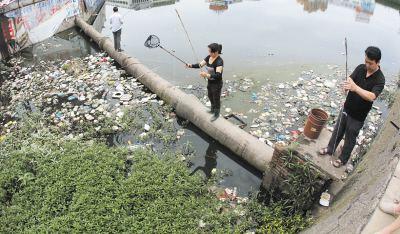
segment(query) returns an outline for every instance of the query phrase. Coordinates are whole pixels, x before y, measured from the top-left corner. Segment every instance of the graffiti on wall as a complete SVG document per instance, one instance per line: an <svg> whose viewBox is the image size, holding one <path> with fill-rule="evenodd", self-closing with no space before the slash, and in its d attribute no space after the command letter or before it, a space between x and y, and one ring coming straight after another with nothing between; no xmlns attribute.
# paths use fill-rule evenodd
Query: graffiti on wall
<svg viewBox="0 0 400 234"><path fill-rule="evenodd" d="M4 0L0 1L0 8L4 7L15 1L16 0Z"/></svg>
<svg viewBox="0 0 400 234"><path fill-rule="evenodd" d="M7 45L8 53L13 53L30 45L44 40L54 35L65 20L80 13L80 9L79 0L47 0L8 12L3 15L0 15L0 44L2 41ZM3 56L4 51L2 53Z"/></svg>

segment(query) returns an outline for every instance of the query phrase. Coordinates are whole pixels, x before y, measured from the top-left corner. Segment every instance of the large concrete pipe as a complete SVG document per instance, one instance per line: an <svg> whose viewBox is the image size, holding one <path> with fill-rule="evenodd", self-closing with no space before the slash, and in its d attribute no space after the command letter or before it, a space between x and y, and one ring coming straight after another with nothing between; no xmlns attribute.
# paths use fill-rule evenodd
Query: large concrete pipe
<svg viewBox="0 0 400 234"><path fill-rule="evenodd" d="M185 93L168 82L142 64L140 61L125 54L116 51L111 40L98 32L90 25L77 16L75 23L93 40L125 69L130 74L138 79L139 81L162 99L175 108L177 115L188 120L210 136L228 148L251 165L263 173L272 159L273 149L245 131L223 118L220 118L213 122L210 121L211 115L207 113L206 108L194 95L190 95Z"/></svg>

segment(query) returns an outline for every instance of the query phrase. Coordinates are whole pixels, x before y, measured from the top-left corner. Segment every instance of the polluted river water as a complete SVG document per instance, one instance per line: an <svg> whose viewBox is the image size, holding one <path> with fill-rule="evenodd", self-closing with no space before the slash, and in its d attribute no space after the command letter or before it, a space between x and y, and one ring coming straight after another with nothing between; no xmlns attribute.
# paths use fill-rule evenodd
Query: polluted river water
<svg viewBox="0 0 400 234"><path fill-rule="evenodd" d="M277 108L266 108L265 102L278 106L283 104L288 110L296 106L292 103L288 103L266 98L265 89L271 89L270 95L280 99L292 91L290 87L302 77L305 84L320 85L329 90L336 86L329 84L324 85L324 81L310 82L318 77L339 81L343 73L343 37L348 36L350 45L349 52L350 70L363 60L363 50L370 44L379 45L384 52L382 67L388 80L395 81L398 73L400 57L399 35L400 21L398 11L371 1L364 12L340 5L341 2L321 1L311 4L306 1L236 1L232 4L226 2L220 6L212 2L194 1L181 1L171 5L162 5L155 7L132 4L132 9L120 9L125 21L122 37L122 44L125 52L140 59L144 64L152 68L164 78L201 98L205 95L204 82L198 78L197 71L185 69L182 65L158 49L149 50L142 45L148 34L155 34L160 37L162 44L186 60L194 63L195 59L174 10L178 9L187 27L198 54L203 55L207 50L205 45L215 41L223 44L223 56L225 63L224 78L227 82L224 88L229 94L223 100L224 108L246 116L247 132L257 131L266 121L254 122L269 109L276 109L277 114L284 114ZM251 191L257 191L261 184L261 174L241 161L224 147L214 141L191 124L183 126L186 134L180 140L181 144L191 142L195 151L195 157L191 159L191 170L209 175L214 167L227 173L220 183L222 187L238 187L238 194L245 195ZM53 47L39 59L65 58L69 56L85 56L96 51L95 46L73 30L61 36L57 36L31 50L32 54L41 54L47 45L63 45L75 49L66 54L62 48L58 54ZM109 2L100 14L96 23L103 27L103 34L110 36L108 21L113 3ZM279 127L292 130L299 128L294 123L302 123L303 118L293 121L291 128L273 125L272 129L263 129L260 138L269 138L263 135L267 132L276 135L271 138L284 137L289 134L278 134L273 131ZM331 103L330 99L338 97L336 91L324 90L330 111L337 109L337 103ZM117 136L112 140L114 144L122 144L132 140L133 136L127 134ZM378 103L373 118L385 111L386 103ZM244 86L250 86L245 92L239 90ZM316 93L310 92L310 99ZM371 34L375 29L380 32ZM240 86L233 90L236 83Z"/></svg>
<svg viewBox="0 0 400 234"><path fill-rule="evenodd" d="M290 135L304 124L305 116L297 114L313 107L321 107L327 109L332 115L330 128L344 98L337 88L345 75L344 67L345 61L344 38L347 37L349 45L349 72L364 60L364 51L367 46L374 45L379 46L383 52L382 69L387 79L388 87L393 87L398 78L400 66L400 20L399 9L386 6L385 1L327 1L296 1L292 0L278 1L269 0L255 1L217 1L183 0L181 1L158 1L138 3L128 0L126 5L108 1L104 12L106 20L112 14L113 6L118 5L124 20L122 35L122 47L126 53L133 55L164 78L188 92L193 93L207 104L205 82L199 78L198 71L184 68L183 64L159 49L147 49L143 44L148 35L154 34L159 37L163 46L189 63L194 63L207 55L207 45L213 42L217 42L223 45L224 73L224 90L226 95L222 103L223 114L236 113L248 124L245 130L266 141L290 140ZM246 193L259 187L261 178L233 161L233 157L219 148L215 156L212 140L206 137L199 138L198 131L192 131L188 128L183 140L193 141L198 157L193 160L193 168L215 166L219 169L228 169L233 173L224 180L223 186L238 186L240 192ZM387 102L377 101L363 132L359 140L359 146L370 142L385 117L387 106ZM175 10L180 13L195 49L193 53ZM112 37L107 20L101 33ZM325 80L333 81L333 84L323 84ZM246 92L239 89L248 86ZM302 89L302 93L297 93L297 88ZM232 88L236 84L243 87ZM284 125L285 120L290 124Z"/></svg>
<svg viewBox="0 0 400 234"><path fill-rule="evenodd" d="M350 70L364 61L364 51L367 46L374 45L379 46L383 52L382 68L387 78L398 76L400 64L400 19L399 10L385 6L373 0L353 1L336 1L320 0L316 1L274 0L248 1L217 1L184 0L180 1L154 1L135 4L135 1L127 1L129 9L120 5L120 12L125 22L122 33L122 47L128 54L132 54L149 67L155 69L161 76L177 85L188 84L203 84L194 70L186 70L180 62L159 49L148 49L142 45L150 34L158 35L164 47L173 51L181 58L190 63L195 63L195 57L204 58L207 54L207 45L213 42L217 42L223 45L224 79L238 79L242 77L250 77L262 81L268 79L279 82L296 79L302 71L312 69L317 72L328 72L327 65L338 65L343 67L345 62L344 49L344 37L348 39L349 66ZM197 56L194 55L174 9L179 12L193 44ZM105 12L107 20L112 12L113 1L108 1ZM105 22L103 35L112 36L110 30L108 21Z"/></svg>

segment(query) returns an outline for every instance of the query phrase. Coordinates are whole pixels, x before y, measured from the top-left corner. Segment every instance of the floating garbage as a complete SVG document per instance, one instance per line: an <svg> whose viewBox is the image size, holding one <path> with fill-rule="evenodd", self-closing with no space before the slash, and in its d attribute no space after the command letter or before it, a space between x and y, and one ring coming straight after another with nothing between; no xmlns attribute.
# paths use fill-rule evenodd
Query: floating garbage
<svg viewBox="0 0 400 234"><path fill-rule="evenodd" d="M64 116L62 112L57 112L56 114L55 112L55 117L59 119L62 119Z"/></svg>
<svg viewBox="0 0 400 234"><path fill-rule="evenodd" d="M125 94L121 96L120 97L119 99L124 102L130 101L132 99L132 95L128 94Z"/></svg>
<svg viewBox="0 0 400 234"><path fill-rule="evenodd" d="M70 96L66 99L69 99L67 100L71 102L72 101L77 100L77 97L73 95L71 96Z"/></svg>
<svg viewBox="0 0 400 234"><path fill-rule="evenodd" d="M112 130L114 131L118 131L119 129L119 127L117 126L112 126Z"/></svg>
<svg viewBox="0 0 400 234"><path fill-rule="evenodd" d="M112 97L112 98L116 99L120 99L122 97L123 93L121 92L113 92Z"/></svg>
<svg viewBox="0 0 400 234"><path fill-rule="evenodd" d="M165 103L160 100L156 100L157 96L144 89L142 84L132 77L120 76L126 72L119 69L111 63L112 59L102 52L83 58L75 58L65 61L58 60L50 61L40 61L40 66L25 65L22 57L10 59L10 65L5 66L0 61L0 135L11 131L13 120L17 120L21 108L31 111L40 111L50 124L62 129L68 137L82 137L82 133L76 134L76 125L87 123L93 125L96 132L101 131L105 133L122 131L127 126L122 123L125 111L133 107L138 107L151 101L152 105L145 108L157 108ZM103 122L107 117L107 126Z"/></svg>
<svg viewBox="0 0 400 234"><path fill-rule="evenodd" d="M253 92L251 96L252 101L256 101L258 98L257 99L257 94Z"/></svg>
<svg viewBox="0 0 400 234"><path fill-rule="evenodd" d="M215 168L213 168L211 172L212 175L215 175L217 173L217 169Z"/></svg>
<svg viewBox="0 0 400 234"><path fill-rule="evenodd" d="M237 189L235 186L233 189L225 188L221 194L220 192L217 196L220 201L228 201L226 200L231 201L236 200L237 196Z"/></svg>
<svg viewBox="0 0 400 234"><path fill-rule="evenodd" d="M199 225L198 223L199 228L203 228L206 227L206 223L202 220L199 220Z"/></svg>

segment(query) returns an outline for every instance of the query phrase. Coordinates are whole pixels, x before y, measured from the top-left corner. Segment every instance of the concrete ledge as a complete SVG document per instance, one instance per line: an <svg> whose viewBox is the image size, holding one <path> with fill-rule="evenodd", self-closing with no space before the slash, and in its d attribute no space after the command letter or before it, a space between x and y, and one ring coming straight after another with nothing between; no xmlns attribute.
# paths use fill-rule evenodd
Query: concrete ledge
<svg viewBox="0 0 400 234"><path fill-rule="evenodd" d="M394 173L394 177L399 178L400 180L400 163L399 163L396 168Z"/></svg>
<svg viewBox="0 0 400 234"><path fill-rule="evenodd" d="M391 215L382 212L378 207L373 214L370 221L362 232L362 234L373 234L377 232L394 221L395 219L396 218ZM397 231L392 234L400 234L400 231Z"/></svg>
<svg viewBox="0 0 400 234"><path fill-rule="evenodd" d="M332 202L332 206L319 212L314 225L303 233L360 233L363 231L366 233L375 230L368 227L376 226L377 229L381 227L376 225L374 216L382 215L382 220L377 222L381 222L383 226L395 219L389 215L384 214L380 214L379 204L392 178L400 179L400 167L397 160L400 156L400 133L389 121L398 121L400 118L400 91L397 91L395 100L386 120L378 135L363 159L346 181L341 190L334 198ZM396 187L400 187L399 183Z"/></svg>
<svg viewBox="0 0 400 234"><path fill-rule="evenodd" d="M395 220L395 217L382 211L378 205L375 210L371 218L366 226L362 232L364 234L372 234L380 230L391 223ZM395 199L399 200L400 198L400 178L396 177L396 175L394 175L388 185L385 193L381 200L381 202L391 202ZM400 166L400 163L398 163L396 170L399 170ZM394 233L396 234L400 234L400 230L399 230Z"/></svg>

